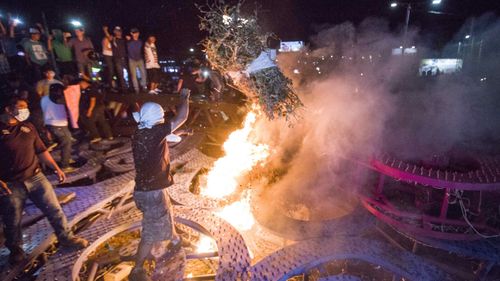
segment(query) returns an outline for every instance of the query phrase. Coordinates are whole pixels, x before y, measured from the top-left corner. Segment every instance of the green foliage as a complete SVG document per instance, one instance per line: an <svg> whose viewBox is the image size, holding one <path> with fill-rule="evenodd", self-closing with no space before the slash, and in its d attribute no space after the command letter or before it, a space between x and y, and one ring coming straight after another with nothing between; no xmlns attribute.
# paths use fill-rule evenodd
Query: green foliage
<svg viewBox="0 0 500 281"><path fill-rule="evenodd" d="M262 32L257 20L257 13L243 16L241 13L242 1L233 6L227 5L222 1L218 1L199 8L201 13L200 20L200 29L208 32L208 37L201 42L211 66L224 74L231 73L244 73L250 63L258 57L266 48L266 40L270 35ZM295 114L296 109L303 105L293 88L292 81L285 76L278 67L272 67L247 75L243 74L240 80L235 82L235 86L248 96L252 98L256 98L267 115L269 119L284 117L288 119Z"/></svg>

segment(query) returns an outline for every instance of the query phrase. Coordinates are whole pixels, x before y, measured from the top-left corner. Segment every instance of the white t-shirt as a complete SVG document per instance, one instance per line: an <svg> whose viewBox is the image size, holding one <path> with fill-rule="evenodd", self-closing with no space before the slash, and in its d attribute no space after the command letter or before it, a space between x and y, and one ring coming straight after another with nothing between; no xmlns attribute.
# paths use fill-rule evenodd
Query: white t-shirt
<svg viewBox="0 0 500 281"><path fill-rule="evenodd" d="M158 62L158 58L157 51L155 44L151 44L146 42L144 48L145 63L146 69L160 68L160 66Z"/></svg>
<svg viewBox="0 0 500 281"><path fill-rule="evenodd" d="M112 47L111 43L108 39L104 38L102 41L102 50L103 48L102 54L105 56L113 56Z"/></svg>
<svg viewBox="0 0 500 281"><path fill-rule="evenodd" d="M43 113L44 121L45 125L64 127L62 126L68 126L68 118L65 106L60 104L53 103L48 96L42 97L40 102Z"/></svg>
<svg viewBox="0 0 500 281"><path fill-rule="evenodd" d="M45 96L49 95L50 87L53 84L63 84L62 82L56 79L49 80L45 79L38 81L36 85L36 89L37 93L43 93L40 95Z"/></svg>

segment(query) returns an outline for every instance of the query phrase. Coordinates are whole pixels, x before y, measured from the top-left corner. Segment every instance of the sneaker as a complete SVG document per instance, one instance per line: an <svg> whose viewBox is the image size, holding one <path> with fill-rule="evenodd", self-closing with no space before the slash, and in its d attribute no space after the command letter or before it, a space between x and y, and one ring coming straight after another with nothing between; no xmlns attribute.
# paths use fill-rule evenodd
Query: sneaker
<svg viewBox="0 0 500 281"><path fill-rule="evenodd" d="M21 247L17 246L10 249L9 248L10 252L9 259L9 263L13 265L17 264L21 262L27 258L27 256L25 252Z"/></svg>
<svg viewBox="0 0 500 281"><path fill-rule="evenodd" d="M148 92L148 94L157 95L158 95L158 92L157 92L153 90L152 90Z"/></svg>
<svg viewBox="0 0 500 281"><path fill-rule="evenodd" d="M180 238L182 237L178 237L174 239L169 243L168 247L167 247L169 252L171 252L175 253L179 251L182 247L184 239Z"/></svg>
<svg viewBox="0 0 500 281"><path fill-rule="evenodd" d="M172 143L178 143L182 141L182 138L179 136L175 134L168 134L166 138L167 142Z"/></svg>
<svg viewBox="0 0 500 281"><path fill-rule="evenodd" d="M54 150L54 147L55 149L58 145L58 143L54 143L50 144L47 148L47 151L50 152Z"/></svg>
<svg viewBox="0 0 500 281"><path fill-rule="evenodd" d="M152 280L150 276L149 276L143 268L139 267L134 267L128 277L128 280L133 281L150 281Z"/></svg>
<svg viewBox="0 0 500 281"><path fill-rule="evenodd" d="M93 144L101 141L103 139L99 137L97 138L95 138L89 141L91 142L89 143Z"/></svg>
<svg viewBox="0 0 500 281"><path fill-rule="evenodd" d="M70 166L68 167L66 167L62 168L62 171L66 174L73 172L78 169L75 168Z"/></svg>
<svg viewBox="0 0 500 281"><path fill-rule="evenodd" d="M68 192L70 193L66 193L58 195L57 194L57 199L60 204L65 204L71 201L76 198L76 193L74 192Z"/></svg>
<svg viewBox="0 0 500 281"><path fill-rule="evenodd" d="M81 249L86 248L89 244L89 242L85 239L76 236L72 236L74 237L67 239L63 239L59 240L60 247L61 246L65 248L70 248Z"/></svg>

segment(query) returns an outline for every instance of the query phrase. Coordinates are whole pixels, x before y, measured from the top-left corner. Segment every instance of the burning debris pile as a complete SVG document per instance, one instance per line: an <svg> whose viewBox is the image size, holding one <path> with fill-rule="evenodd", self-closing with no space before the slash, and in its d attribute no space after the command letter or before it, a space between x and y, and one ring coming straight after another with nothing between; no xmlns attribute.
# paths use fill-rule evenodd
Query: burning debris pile
<svg viewBox="0 0 500 281"><path fill-rule="evenodd" d="M241 179L246 173L250 172L253 168L267 159L270 154L270 149L267 145L254 142L252 134L256 120L261 113L258 107L254 106L252 110L248 113L245 119L243 128L237 130L231 133L223 146L225 153L224 157L218 159L202 181L201 195L215 199L233 201L215 213L220 217L226 220L240 231L247 231L251 229L255 222L251 211L250 200L250 193L239 188Z"/></svg>
<svg viewBox="0 0 500 281"><path fill-rule="evenodd" d="M222 0L206 7L200 7L201 15L200 29L208 32L208 37L202 42L208 59L212 67L231 77L235 85L244 93L252 99L257 99L269 119L284 117L289 118L296 115L297 108L301 107L302 103L292 87L292 81L284 75L275 63L276 51L266 48L267 40L273 35L263 33L257 21L256 13L243 17L241 13L242 1L234 6L225 5Z"/></svg>

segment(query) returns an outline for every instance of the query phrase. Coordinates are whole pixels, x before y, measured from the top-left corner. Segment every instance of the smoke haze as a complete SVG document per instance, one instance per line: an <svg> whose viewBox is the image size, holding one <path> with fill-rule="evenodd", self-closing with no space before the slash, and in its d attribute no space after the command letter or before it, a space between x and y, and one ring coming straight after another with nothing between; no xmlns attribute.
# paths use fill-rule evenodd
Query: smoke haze
<svg viewBox="0 0 500 281"><path fill-rule="evenodd" d="M347 212L349 194L357 188L366 184L366 177L359 173L353 178L353 166L345 159L355 159L367 162L373 156L386 152L405 159L429 160L434 156L452 153L469 153L472 149L490 153L500 130L498 87L493 83L497 75L498 64L497 53L493 47L500 32L500 21L489 14L474 21L478 30L477 40L483 40L481 59L483 65L477 66L476 59L478 50L471 50L470 58L464 53L465 62L472 66L461 74L432 77L419 77L418 68L421 59L432 53L423 46L417 46L418 54L410 56L392 56L391 50L400 46L404 38L390 32L386 21L379 19L367 19L358 26L349 23L333 26L323 27L311 40L314 49L298 53L281 54L278 59L280 66L288 77L292 78L305 107L301 112L302 118L290 127L283 121L259 120L256 138L275 149L268 167L279 171L276 183L265 188L265 194L292 204L303 204L319 213L331 208L333 199ZM418 42L418 30L410 30L406 43ZM443 50L443 56L447 56L446 50L451 50L459 42L453 42ZM341 215L342 210L333 209L331 216ZM456 37L462 38L468 22ZM269 204L282 204L273 199ZM488 82L479 80L487 75Z"/></svg>

